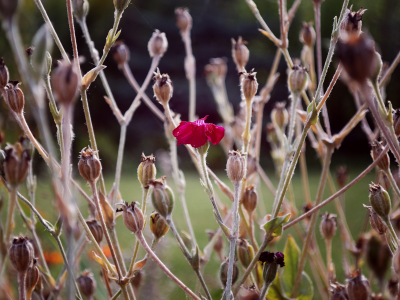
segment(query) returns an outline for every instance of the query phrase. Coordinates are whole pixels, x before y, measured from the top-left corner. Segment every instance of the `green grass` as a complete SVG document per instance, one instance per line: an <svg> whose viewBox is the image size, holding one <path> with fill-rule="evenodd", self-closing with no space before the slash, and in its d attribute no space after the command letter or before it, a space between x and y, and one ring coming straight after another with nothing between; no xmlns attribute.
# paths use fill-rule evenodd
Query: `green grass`
<svg viewBox="0 0 400 300"><path fill-rule="evenodd" d="M210 202L200 184L198 176L193 173L186 173L186 197L190 214L198 244L202 250L209 240L204 230L209 229L215 230L218 226L214 219ZM354 238L357 238L362 229L366 213L361 204L368 204L368 183L375 179L375 175L373 171L349 190L346 194L346 214L349 227ZM149 261L144 269L145 277L143 284L141 299L185 299L184 293L175 285L158 269L154 263ZM196 289L196 277L177 246L171 233L168 233L158 247L156 252L174 274L184 282L192 289ZM57 210L54 206L53 195L48 185L42 183L39 179L37 195L37 207L46 219L54 223L58 215ZM120 191L124 201L141 201L142 192L136 177L126 173L121 183ZM220 263L216 254L214 252L205 269L205 279L212 293L216 296L222 292L219 280L218 272ZM136 237L123 225L122 219L118 219L117 226L118 237L128 264L132 255ZM263 183L259 194L259 204L257 210L257 220L261 220L264 215L271 212L273 197ZM345 280L341 263L341 256L339 231L333 239L333 259L335 263L337 279L341 282ZM299 174L296 174L293 179L293 189L297 208L301 211L304 200L304 195ZM87 258L94 248L87 246L83 252L80 269L90 268L98 278L100 268L96 263ZM188 231L184 219L181 203L176 199L173 218L179 230ZM43 231L42 225L37 223L37 230L43 241L44 248L48 251L55 250L55 245L50 235ZM272 248L277 251L283 251L284 244L288 234L293 235L301 248L299 238L294 230L290 228ZM312 198L314 199L319 179L319 172L310 172L309 179ZM322 253L325 260L325 246L324 242L317 228L316 238ZM104 299L105 287L98 279L97 299ZM21 226L21 216L15 215L17 226L15 233L22 232L23 234L28 231ZM87 217L87 206L83 199L79 199L82 211ZM335 213L335 207L330 203L319 214L326 211ZM218 190L217 192L223 202L229 205L229 199ZM145 232L148 242L151 243L151 236L147 224ZM53 276L57 277L60 266L54 266L52 270ZM256 224L256 238L261 242L261 232ZM225 174L221 173L219 177L232 187ZM268 174L276 186L277 180L273 174ZM2 220L5 220L6 205L3 205ZM225 240L225 255L228 256L228 244ZM359 173L355 171L350 174L350 180ZM326 188L324 195L325 200L330 194ZM114 179L110 177L105 180L110 184ZM151 201L147 212L152 212ZM316 288L314 299L319 299ZM170 187L175 188L173 182L169 180ZM312 279L308 265L306 269ZM139 258L145 253L142 250ZM86 185L85 189L89 192Z"/></svg>

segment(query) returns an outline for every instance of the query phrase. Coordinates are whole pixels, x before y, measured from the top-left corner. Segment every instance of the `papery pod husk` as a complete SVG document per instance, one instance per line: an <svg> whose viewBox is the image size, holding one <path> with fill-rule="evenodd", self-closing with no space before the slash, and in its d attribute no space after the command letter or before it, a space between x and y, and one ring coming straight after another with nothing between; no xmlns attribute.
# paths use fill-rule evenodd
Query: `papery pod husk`
<svg viewBox="0 0 400 300"><path fill-rule="evenodd" d="M114 210L104 195L101 191L98 192L100 204L102 211L105 223L108 228L111 229L115 227L115 219ZM96 217L98 221L99 219L99 217L97 213L96 212Z"/></svg>
<svg viewBox="0 0 400 300"><path fill-rule="evenodd" d="M391 253L386 241L383 240L382 237L376 234L372 234L366 245L365 254L366 261L368 265L375 275L382 286L385 276L385 275L388 270L390 266L391 258Z"/></svg>

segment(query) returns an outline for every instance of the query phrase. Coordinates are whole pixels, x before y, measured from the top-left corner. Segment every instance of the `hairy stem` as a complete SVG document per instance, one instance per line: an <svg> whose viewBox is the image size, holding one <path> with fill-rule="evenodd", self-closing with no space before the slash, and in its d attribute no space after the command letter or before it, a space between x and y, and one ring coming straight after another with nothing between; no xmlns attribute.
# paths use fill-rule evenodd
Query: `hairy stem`
<svg viewBox="0 0 400 300"><path fill-rule="evenodd" d="M26 295L26 280L27 272L25 271L23 272L18 272L17 276L18 282L18 292L19 296L18 299L21 300L27 300Z"/></svg>
<svg viewBox="0 0 400 300"><path fill-rule="evenodd" d="M5 228L5 236L4 240L7 245L9 244L11 235L14 225L14 212L17 200L17 192L18 194L17 188L12 187L9 191L9 203Z"/></svg>

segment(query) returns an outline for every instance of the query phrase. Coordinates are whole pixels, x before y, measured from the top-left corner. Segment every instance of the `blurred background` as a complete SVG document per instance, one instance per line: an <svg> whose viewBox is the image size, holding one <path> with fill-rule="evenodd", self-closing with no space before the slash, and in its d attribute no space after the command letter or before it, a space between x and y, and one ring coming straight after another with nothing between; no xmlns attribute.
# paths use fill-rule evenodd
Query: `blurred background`
<svg viewBox="0 0 400 300"><path fill-rule="evenodd" d="M255 68L260 86L265 84L276 50L275 46L258 31L260 26L244 1L200 0L148 0L144 1L133 1L123 15L120 27L122 31L119 39L125 41L131 52L130 67L139 84L143 82L151 63L147 48L147 42L155 29L165 32L170 45L159 66L162 73L169 73L174 84L174 94L170 104L172 109L181 114L182 120L187 120L188 108L188 86L183 65L185 53L179 30L175 24L174 10L178 7L188 7L193 18L192 39L194 55L196 59L197 111L199 118L209 114L209 122L217 123L221 121L213 98L204 76L204 67L212 57L227 57L228 71L226 82L229 99L237 112L240 99L237 72L231 57L231 38L243 37L248 43L250 58L247 69ZM364 6L367 10L363 18L363 30L372 36L384 61L392 62L400 48L400 3L396 0L375 1L371 0L356 0L350 2L355 11ZM124 170L129 170L136 166L142 151L147 154L154 153L159 149L168 149L162 124L143 103L137 111L128 129ZM105 171L114 172L119 136L119 125L103 97L106 93L98 79L89 89L90 108ZM87 20L90 33L97 49L102 52L108 30L112 27L114 7L111 0L89 0L90 8ZM338 132L357 110L345 84L339 81L327 103L333 132ZM340 164L350 160L354 163L360 163L369 157L369 150L365 136L359 127L349 135L334 156L333 164ZM136 94L118 68L110 54L105 61L107 68L105 72L119 107L123 113L132 102ZM67 52L72 56L72 51L68 28L65 1L42 0ZM300 57L302 46L298 38L302 22L311 22L315 19L311 0L303 0L289 31L289 51L293 58ZM20 16L24 42L28 48L37 29L43 24L43 20L33 1L24 0ZM326 0L322 5L322 46L323 58L327 53L334 15L339 15L342 1ZM288 94L285 62L282 58L278 70L281 75L272 93L269 103L265 106L264 125L269 121L269 114L275 102L287 100ZM76 136L74 146L74 157L78 157L78 151L89 144L83 112L78 101L76 106L74 120ZM279 35L279 23L277 3L273 0L256 1L261 14L275 34ZM20 79L16 72L10 48L4 34L0 34L0 56L3 56L14 80ZM2 101L1 117L7 140L13 142L20 133L13 120L7 116L5 106ZM400 90L400 70L396 70L387 89L387 99L391 100L394 107L398 107ZM79 26L76 26L79 52L86 59L82 64L83 73L90 70L93 65ZM224 169L223 151L218 147L212 147L208 163L215 168ZM268 168L272 166L264 130L262 149L262 164ZM184 167L192 168L186 150L180 147L180 156ZM324 84L328 85L337 63L335 59ZM313 151L309 151L309 164L319 164ZM53 61L62 58L57 48L53 47ZM28 109L26 115L33 127L34 122ZM146 91L149 97L154 97L150 85ZM288 1L289 8L293 1Z"/></svg>

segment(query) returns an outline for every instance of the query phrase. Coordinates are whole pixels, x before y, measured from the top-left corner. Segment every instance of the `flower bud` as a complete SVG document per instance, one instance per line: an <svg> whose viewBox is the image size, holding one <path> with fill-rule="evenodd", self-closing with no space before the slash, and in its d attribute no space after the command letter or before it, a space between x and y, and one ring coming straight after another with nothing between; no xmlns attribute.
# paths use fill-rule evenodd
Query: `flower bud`
<svg viewBox="0 0 400 300"><path fill-rule="evenodd" d="M350 7L350 9L346 9L343 19L340 24L339 29L339 35L342 39L346 39L349 35L354 34L359 35L361 32L362 23L362 19L363 15L366 10L367 9L360 8L357 12L353 12Z"/></svg>
<svg viewBox="0 0 400 300"><path fill-rule="evenodd" d="M72 0L72 2L73 12L76 19L81 22L85 19L88 13L89 9L89 4L87 0Z"/></svg>
<svg viewBox="0 0 400 300"><path fill-rule="evenodd" d="M298 65L294 65L289 73L288 78L288 86L291 93L298 94L302 92L303 92L306 87L307 81L307 69L303 67Z"/></svg>
<svg viewBox="0 0 400 300"><path fill-rule="evenodd" d="M275 262L271 262L273 263L265 263L263 267L263 273L262 273L264 281L264 285L270 286L269 285L275 280L278 270L278 264Z"/></svg>
<svg viewBox="0 0 400 300"><path fill-rule="evenodd" d="M349 298L349 300L354 300L369 299L370 289L370 285L368 280L361 273L361 271L357 271L348 281L347 286L347 291Z"/></svg>
<svg viewBox="0 0 400 300"><path fill-rule="evenodd" d="M396 109L393 113L393 125L395 133L397 137L400 137L400 109ZM0 68L0 73L1 71L1 66Z"/></svg>
<svg viewBox="0 0 400 300"><path fill-rule="evenodd" d="M284 130L288 123L289 116L287 111L285 107L286 106L286 102L276 102L275 105L274 109L271 112L271 119L273 123L274 124L279 127L282 131Z"/></svg>
<svg viewBox="0 0 400 300"><path fill-rule="evenodd" d="M134 233L138 233L143 230L144 224L144 217L142 212L137 206L138 202L132 202L130 205L126 202L122 202L124 203L119 203L122 205L122 209L117 209L117 212L123 211L123 218L125 226L132 232Z"/></svg>
<svg viewBox="0 0 400 300"><path fill-rule="evenodd" d="M12 187L16 188L19 184L23 182L27 174L29 165L31 158L29 153L29 149L23 149L22 144L18 142L13 146L8 146L5 148L5 152L4 169L7 181Z"/></svg>
<svg viewBox="0 0 400 300"><path fill-rule="evenodd" d="M384 221L388 219L388 216L390 212L391 206L391 201L389 196L386 190L383 189L380 184L376 184L372 183L369 185L370 189L369 187L370 196L369 194L370 203L372 207L376 214L384 220Z"/></svg>
<svg viewBox="0 0 400 300"><path fill-rule="evenodd" d="M161 33L160 31L156 29L153 33L148 43L148 50L151 58L157 55L161 57L163 56L166 51L168 47L168 41L167 41L165 33Z"/></svg>
<svg viewBox="0 0 400 300"><path fill-rule="evenodd" d="M192 18L189 12L188 8L178 8L176 9L175 10L175 18L176 24L182 33L183 33L190 30L192 26Z"/></svg>
<svg viewBox="0 0 400 300"><path fill-rule="evenodd" d="M123 64L128 63L130 59L130 53L129 49L126 44L121 41L117 41L112 47L111 50L113 54L113 57L119 67L121 68Z"/></svg>
<svg viewBox="0 0 400 300"><path fill-rule="evenodd" d="M235 151L229 151L228 155L227 166L226 164L228 178L234 183L242 180L245 174L245 163L246 155L237 150Z"/></svg>
<svg viewBox="0 0 400 300"><path fill-rule="evenodd" d="M89 146L86 150L86 146L85 148L83 148L80 154L79 160L78 167L80 174L84 179L90 183L95 182L96 182L99 177L101 173L102 167L99 159L97 153L99 151L93 151Z"/></svg>
<svg viewBox="0 0 400 300"><path fill-rule="evenodd" d="M332 283L331 281L331 285L330 289L331 293L331 297L330 300L349 300L349 297L346 290L346 287L336 282L337 283Z"/></svg>
<svg viewBox="0 0 400 300"><path fill-rule="evenodd" d="M123 12L128 6L130 4L131 0L112 0L114 1L114 5L115 9L119 12Z"/></svg>
<svg viewBox="0 0 400 300"><path fill-rule="evenodd" d="M336 180L338 184L339 188L342 188L347 184L348 180L348 170L346 166L341 166L337 169L336 174Z"/></svg>
<svg viewBox="0 0 400 300"><path fill-rule="evenodd" d="M226 287L226 284L228 275L228 271L229 259L226 259L221 265L220 267L219 274L221 282L224 288ZM239 274L239 269L237 265L236 260L233 265L232 284L233 285L234 285L238 278Z"/></svg>
<svg viewBox="0 0 400 300"><path fill-rule="evenodd" d="M4 88L4 93L5 99L8 105L13 112L17 114L21 114L23 111L25 102L24 97L24 95L22 91L19 87L20 83L17 81L10 81L8 85L7 83L5 90Z"/></svg>
<svg viewBox="0 0 400 300"><path fill-rule="evenodd" d="M336 220L336 215L330 214L327 212L322 215L322 220L320 224L320 231L322 236L326 239L331 240L335 234L336 232L337 227Z"/></svg>
<svg viewBox="0 0 400 300"><path fill-rule="evenodd" d="M28 268L32 266L34 257L34 248L31 242L25 237L21 236L17 238L14 238L11 245L9 249L9 256L12 263L17 272L27 272Z"/></svg>
<svg viewBox="0 0 400 300"><path fill-rule="evenodd" d="M88 270L85 270L77 279L77 283L81 293L89 299L92 299L96 289L96 282L94 278L93 273ZM107 278L104 280L108 280Z"/></svg>
<svg viewBox="0 0 400 300"><path fill-rule="evenodd" d="M375 161L380 154L384 149L383 143L376 140L374 142L370 143L371 153L371 155L374 161ZM386 153L379 161L377 164L378 167L383 170L388 170L390 166L390 159L388 154Z"/></svg>
<svg viewBox="0 0 400 300"><path fill-rule="evenodd" d="M378 216L372 208L371 206L365 206L365 205L363 206L369 210L369 218L371 227L377 232L381 235L385 234L387 230L387 227L380 217Z"/></svg>
<svg viewBox="0 0 400 300"><path fill-rule="evenodd" d="M31 295L40 279L40 275L39 270L36 264L37 264L37 260L35 259L33 259L33 263L32 267L29 267L27 271L26 278L25 282L26 288L27 299L31 299Z"/></svg>
<svg viewBox="0 0 400 300"><path fill-rule="evenodd" d="M88 226L97 243L100 244L103 239L103 230L100 224L97 220L93 219L93 220L86 221L86 223Z"/></svg>
<svg viewBox="0 0 400 300"><path fill-rule="evenodd" d="M258 83L256 77L256 72L252 72L255 70L253 69L249 73L245 72L247 71L239 73L242 75L241 78L241 86L242 98L247 102L252 100L256 93L258 88Z"/></svg>
<svg viewBox="0 0 400 300"><path fill-rule="evenodd" d="M60 103L64 105L68 105L72 103L76 98L78 91L80 87L80 82L78 74L76 70L75 63L70 63L63 60L53 72L52 79L52 88L55 95L57 99Z"/></svg>
<svg viewBox="0 0 400 300"><path fill-rule="evenodd" d="M240 261L244 268L247 268L250 264L254 257L254 250L252 246L244 239L241 239L237 241L237 254Z"/></svg>
<svg viewBox="0 0 400 300"><path fill-rule="evenodd" d="M301 31L300 32L300 41L305 45L309 47L313 47L314 43L315 43L316 35L315 31L311 23L307 23L303 22Z"/></svg>
<svg viewBox="0 0 400 300"><path fill-rule="evenodd" d="M156 239L160 239L162 237L168 232L169 228L169 227L165 221L160 215L159 213L155 212L153 212L150 217L150 229Z"/></svg>
<svg viewBox="0 0 400 300"><path fill-rule="evenodd" d="M158 71L154 73L155 75L153 78L154 83L153 88L154 94L157 100L163 105L167 105L172 96L173 92L173 84L168 74L161 74L159 70L159 69L156 70Z"/></svg>
<svg viewBox="0 0 400 300"><path fill-rule="evenodd" d="M7 67L5 64L3 57L0 57L0 89L6 87L9 81L9 72Z"/></svg>
<svg viewBox="0 0 400 300"><path fill-rule="evenodd" d="M337 55L350 78L360 83L364 82L366 79L375 77L380 67L378 58L375 51L373 40L363 35L358 36L352 33L346 41L339 40L336 47L336 51Z"/></svg>
<svg viewBox="0 0 400 300"><path fill-rule="evenodd" d="M246 65L249 59L249 51L247 47L245 45L248 43L245 41L243 41L241 36L240 35L237 41L233 39L231 39L232 43L232 56L235 63L239 72L241 72L246 69L245 68Z"/></svg>
<svg viewBox="0 0 400 300"><path fill-rule="evenodd" d="M19 1L17 0L0 0L0 14L4 20L11 20L16 12L18 7Z"/></svg>
<svg viewBox="0 0 400 300"><path fill-rule="evenodd" d="M256 191L254 190L254 186L248 186L248 188L247 186L243 195L242 202L242 203L248 214L251 216L251 215L254 211L256 208L258 200L258 196Z"/></svg>
<svg viewBox="0 0 400 300"><path fill-rule="evenodd" d="M149 180L157 178L156 177L155 157L154 155L146 156L142 152L141 162L139 165L137 172L138 174L138 179L142 186L142 189L146 187Z"/></svg>
<svg viewBox="0 0 400 300"><path fill-rule="evenodd" d="M158 180L151 180L147 183L153 187L152 198L153 207L162 217L166 218L171 215L174 205L174 196L170 187L166 185L165 177Z"/></svg>

